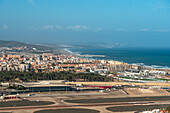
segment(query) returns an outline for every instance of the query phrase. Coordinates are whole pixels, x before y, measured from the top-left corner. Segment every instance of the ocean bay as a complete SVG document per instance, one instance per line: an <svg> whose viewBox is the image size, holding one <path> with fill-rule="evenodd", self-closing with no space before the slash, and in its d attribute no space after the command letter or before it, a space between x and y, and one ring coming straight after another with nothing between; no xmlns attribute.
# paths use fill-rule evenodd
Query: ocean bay
<svg viewBox="0 0 170 113"><path fill-rule="evenodd" d="M131 64L137 64L145 66L149 66L157 68L169 68L170 66L170 48L72 48L68 50L72 51L74 54L87 55L104 55L107 57L100 57L102 58L97 57L93 57L93 58L98 59L110 60L114 60L124 62Z"/></svg>

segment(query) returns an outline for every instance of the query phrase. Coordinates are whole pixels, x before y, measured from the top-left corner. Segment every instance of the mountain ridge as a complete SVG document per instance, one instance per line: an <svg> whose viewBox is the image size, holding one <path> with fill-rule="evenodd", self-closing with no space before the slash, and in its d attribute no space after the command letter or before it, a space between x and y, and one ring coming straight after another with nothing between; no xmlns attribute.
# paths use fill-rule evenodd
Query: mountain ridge
<svg viewBox="0 0 170 113"><path fill-rule="evenodd" d="M12 41L0 40L0 47L7 47L11 48L14 47L24 47L25 46L29 48L35 48L44 50L45 49L51 49L51 48L46 46L33 44L26 43L17 41Z"/></svg>

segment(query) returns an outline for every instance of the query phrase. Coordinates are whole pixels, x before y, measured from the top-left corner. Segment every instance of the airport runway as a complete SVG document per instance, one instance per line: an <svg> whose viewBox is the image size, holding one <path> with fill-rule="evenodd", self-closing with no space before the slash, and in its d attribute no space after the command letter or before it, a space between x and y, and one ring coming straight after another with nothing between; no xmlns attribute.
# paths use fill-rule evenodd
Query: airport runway
<svg viewBox="0 0 170 113"><path fill-rule="evenodd" d="M142 105L152 105L150 104L155 105L159 104L157 105L168 103L167 101L153 102L155 101L150 101L148 102L124 102L108 103L100 103L86 104L70 105L54 105L38 106L30 106L14 107L6 107L0 108L0 111L8 111L17 110L21 110L36 109L48 109L63 108L72 108L85 107L89 107L104 106L111 106L109 107L114 106L127 106ZM170 101L169 104L170 106Z"/></svg>
<svg viewBox="0 0 170 113"><path fill-rule="evenodd" d="M134 102L139 101L137 102L142 101L167 101L169 100L170 102L170 96L150 96L146 97L130 97L126 98L128 97L124 98L104 98L90 99L79 99L69 100L65 100L65 102L72 103L105 103L120 102Z"/></svg>
<svg viewBox="0 0 170 113"><path fill-rule="evenodd" d="M105 109L112 112L128 112L133 111L140 112L152 109L156 109L165 108L169 106L169 104L165 104L161 105L143 105L127 106L119 106L109 107ZM50 109L37 111L34 113L100 113L100 112L96 110L86 109L73 108L69 109L65 108L67 109Z"/></svg>
<svg viewBox="0 0 170 113"><path fill-rule="evenodd" d="M124 112L135 111L140 112L148 110L156 109L165 108L166 109L169 105L170 107L170 104L164 104L160 105L141 105L129 106L125 106L111 107L105 108L109 111L116 112Z"/></svg>
<svg viewBox="0 0 170 113"><path fill-rule="evenodd" d="M148 106L152 105L151 108L154 107L160 107L160 105L162 105L166 107L170 105L170 96L159 96L155 97L137 97L119 98L106 98L88 99L83 99L69 100L65 100L65 102L72 102L70 103L64 103L64 105L58 105L54 104L50 105L42 105L36 106L38 105L32 106L21 106L11 107L11 105L9 104L10 107L4 106L5 107L0 107L0 111L4 112L6 111L10 112L8 111L26 110L39 110L56 109L63 109L70 108L68 109L79 108L84 108L82 107L89 108L102 107L102 106L106 108L111 111L115 111L115 109L119 109L119 107L123 109L120 110L134 110L138 108L138 106L143 106L150 105ZM7 104L9 103L4 103Z"/></svg>
<svg viewBox="0 0 170 113"><path fill-rule="evenodd" d="M78 108L73 108L69 109L50 109L37 111L33 112L35 113L100 113L100 111L89 109L84 109L80 108L82 109Z"/></svg>
<svg viewBox="0 0 170 113"><path fill-rule="evenodd" d="M13 107L27 106L39 106L46 105L50 105L54 104L54 102L44 101L32 101L26 100L18 101L20 100L16 101L12 101L4 102L0 102L0 108L5 107L10 107L8 106Z"/></svg>

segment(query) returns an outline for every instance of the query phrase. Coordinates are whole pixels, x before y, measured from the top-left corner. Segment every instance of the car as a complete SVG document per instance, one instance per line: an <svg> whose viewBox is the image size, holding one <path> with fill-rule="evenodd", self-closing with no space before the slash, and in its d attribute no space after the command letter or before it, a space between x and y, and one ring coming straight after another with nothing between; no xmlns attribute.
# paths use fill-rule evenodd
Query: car
<svg viewBox="0 0 170 113"><path fill-rule="evenodd" d="M29 94L26 96L32 96L36 94L34 94Z"/></svg>

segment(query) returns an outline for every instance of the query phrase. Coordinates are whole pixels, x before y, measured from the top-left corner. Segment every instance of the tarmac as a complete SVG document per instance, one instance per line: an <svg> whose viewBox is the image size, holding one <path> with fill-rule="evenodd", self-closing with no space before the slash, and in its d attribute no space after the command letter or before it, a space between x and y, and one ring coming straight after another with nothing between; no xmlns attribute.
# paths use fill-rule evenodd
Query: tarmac
<svg viewBox="0 0 170 113"><path fill-rule="evenodd" d="M149 105L153 105L155 106L163 104L170 104L170 94L167 93L165 96L163 93L159 94L154 94L153 96L151 93L149 97L148 94L134 95L128 94L128 95L122 92L124 91L120 90L116 90L114 91L105 91L102 93L97 91L77 92L53 92L39 93L35 93L35 95L28 97L27 94L21 94L20 96L23 98L25 98L30 101L34 101L37 102L37 100L40 101L49 101L54 103L55 104L47 105L42 105L28 106L24 106L12 107L11 105L8 107L0 107L0 112L22 113L33 113L36 111L42 110L46 110L53 109L53 110L58 109L76 109L74 108L81 109L85 109L96 110L100 112L101 113L111 113L113 112L111 109L121 106L122 109L125 105L126 106L130 107L135 106L134 110L136 108L135 104L141 105L145 104ZM129 111L124 108L125 110L122 112L131 112L133 113L133 111ZM79 103L67 103L70 102L77 102L78 99L79 101ZM56 113L60 113L59 111ZM109 108L109 110L106 109ZM82 101L83 99L83 103Z"/></svg>
<svg viewBox="0 0 170 113"><path fill-rule="evenodd" d="M43 110L33 112L35 113L100 113L100 112L96 110L84 109L79 109L81 108L77 109L79 108L75 108L73 109L55 109Z"/></svg>
<svg viewBox="0 0 170 113"><path fill-rule="evenodd" d="M143 105L129 106L125 106L111 107L105 108L108 110L114 112L122 112L135 111L140 112L148 110L156 109L165 108L166 109L170 104L164 104L160 105Z"/></svg>

